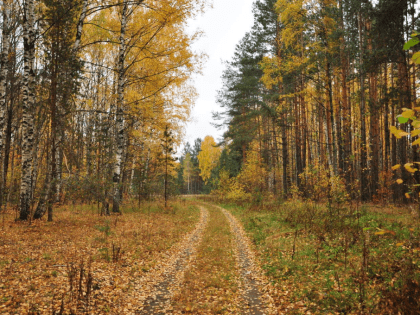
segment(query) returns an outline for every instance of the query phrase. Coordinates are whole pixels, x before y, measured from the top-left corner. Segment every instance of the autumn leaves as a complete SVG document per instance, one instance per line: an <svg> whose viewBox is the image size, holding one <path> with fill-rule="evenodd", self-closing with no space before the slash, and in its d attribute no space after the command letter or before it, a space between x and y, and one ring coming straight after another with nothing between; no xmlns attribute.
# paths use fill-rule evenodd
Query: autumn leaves
<svg viewBox="0 0 420 315"><path fill-rule="evenodd" d="M248 241L240 226L230 213L222 208L205 204L209 211L209 223L203 235L202 242L196 255L185 273L184 281L180 286L173 298L173 310L176 315L184 313L191 314L268 314L265 303L268 297L261 294L262 284L253 280L260 275L258 268L249 262L253 261L252 252L248 246Z"/></svg>

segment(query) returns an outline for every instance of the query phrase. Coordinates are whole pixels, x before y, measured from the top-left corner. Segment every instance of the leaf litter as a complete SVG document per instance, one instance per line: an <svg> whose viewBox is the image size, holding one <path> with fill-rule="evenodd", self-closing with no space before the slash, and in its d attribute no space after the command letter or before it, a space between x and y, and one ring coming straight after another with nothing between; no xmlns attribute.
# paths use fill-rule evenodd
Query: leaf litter
<svg viewBox="0 0 420 315"><path fill-rule="evenodd" d="M234 248L238 266L242 279L242 283L241 290L243 299L245 303L242 314L262 315L269 314L277 314L276 309L275 311L273 300L268 292L270 289L270 284L257 263L256 265L255 255L252 249L252 245L242 226L228 210L217 206L221 210L228 220L235 239L236 246Z"/></svg>
<svg viewBox="0 0 420 315"><path fill-rule="evenodd" d="M35 221L31 224L14 221L14 214L10 209L6 214L0 232L0 314L133 314L142 304L149 294L149 273L159 270L179 251L178 243L195 228L199 218L199 210L190 203L178 204L174 213L167 213L155 204L146 204L143 209L129 211L121 216L101 217L87 206L74 209L64 207L56 210L55 222Z"/></svg>
<svg viewBox="0 0 420 315"><path fill-rule="evenodd" d="M167 314L172 311L171 302L171 298L175 289L181 284L183 273L188 265L194 258L197 247L200 243L203 232L208 222L208 212L204 207L200 207L201 215L200 220L195 230L186 236L183 241L178 244L177 249L172 256L168 257L166 260L159 263L159 268L155 271L150 273L149 276L141 282L148 283L148 288L152 288L151 293L145 301L143 307L136 312L139 314Z"/></svg>

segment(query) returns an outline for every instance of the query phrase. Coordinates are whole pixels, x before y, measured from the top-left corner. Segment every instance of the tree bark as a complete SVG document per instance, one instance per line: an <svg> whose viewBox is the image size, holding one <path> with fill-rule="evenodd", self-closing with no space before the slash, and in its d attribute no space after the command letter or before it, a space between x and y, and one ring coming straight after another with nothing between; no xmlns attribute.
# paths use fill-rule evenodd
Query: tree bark
<svg viewBox="0 0 420 315"><path fill-rule="evenodd" d="M360 110L361 130L360 153L360 186L361 200L365 201L368 200L368 187L367 174L367 158L366 135L366 125L365 118L366 120L365 103L365 90L364 85L365 81L364 74L364 64L363 60L364 56L364 47L362 29L362 16L360 12L358 14L359 40L359 48L360 52L359 61L360 64L359 69L360 93Z"/></svg>
<svg viewBox="0 0 420 315"><path fill-rule="evenodd" d="M120 205L121 201L119 188L123 158L124 144L124 119L123 115L124 101L124 90L126 78L125 77L125 69L124 65L126 50L127 50L125 34L126 33L128 9L128 4L126 0L124 0L122 6L120 38L120 45L117 69L118 73L117 84L117 99L116 122L116 155L114 167L113 182L114 189L113 194L113 212L120 213Z"/></svg>
<svg viewBox="0 0 420 315"><path fill-rule="evenodd" d="M7 88L8 59L8 57L10 40L9 35L10 30L9 29L10 7L9 6L8 0L3 0L3 5L2 9L3 13L2 41L2 48L0 60L1 65L0 72L0 212L3 204L4 189L5 185L5 174L3 164L5 160L4 149L5 139L5 135L4 133L6 120L7 106L6 92Z"/></svg>
<svg viewBox="0 0 420 315"><path fill-rule="evenodd" d="M34 67L35 53L35 39L36 37L34 24L35 20L34 0L24 0L24 21L23 26L24 36L24 64L23 87L23 103L22 126L22 160L21 167L22 169L20 191L20 220L27 220L29 216L32 198L31 192L32 186L32 167L34 124L34 117L35 95L34 91L35 77Z"/></svg>

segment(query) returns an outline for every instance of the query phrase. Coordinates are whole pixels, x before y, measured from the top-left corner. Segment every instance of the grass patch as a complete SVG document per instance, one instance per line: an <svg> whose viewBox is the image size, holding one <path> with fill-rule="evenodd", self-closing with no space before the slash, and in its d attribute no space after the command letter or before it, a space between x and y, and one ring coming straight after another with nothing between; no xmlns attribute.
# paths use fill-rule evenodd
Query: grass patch
<svg viewBox="0 0 420 315"><path fill-rule="evenodd" d="M419 222L408 209L394 208L383 209L366 205L360 207L356 204L330 207L308 202L292 201L280 205L250 210L248 208L231 205L223 205L239 218L255 244L261 264L266 274L274 283L271 293L279 311L294 314L302 314L308 311L315 314L336 313L354 314L358 313L379 314L415 314L420 307L420 235Z"/></svg>
<svg viewBox="0 0 420 315"><path fill-rule="evenodd" d="M197 254L192 263L190 268L186 270L183 283L179 291L174 298L173 305L175 311L196 314L235 314L238 295L239 276L236 270L236 262L233 250L234 242L227 219L220 210L212 207L208 207L210 216L207 228L204 232L202 241L197 250Z"/></svg>
<svg viewBox="0 0 420 315"><path fill-rule="evenodd" d="M192 231L199 219L199 209L188 201L173 202L173 208L169 211L155 203L144 203L138 209L128 202L122 207L123 215L99 216L96 206L88 205L65 206L55 209L55 222L35 221L31 224L14 221L14 213L10 212L5 215L5 224L0 227L0 302L0 313L27 314L31 311L35 314L35 307L42 313L59 312L63 300L65 313L80 313L99 314L108 313L119 314L128 303L135 305L136 301L127 300L135 289L133 282L161 261L164 254L187 233Z"/></svg>

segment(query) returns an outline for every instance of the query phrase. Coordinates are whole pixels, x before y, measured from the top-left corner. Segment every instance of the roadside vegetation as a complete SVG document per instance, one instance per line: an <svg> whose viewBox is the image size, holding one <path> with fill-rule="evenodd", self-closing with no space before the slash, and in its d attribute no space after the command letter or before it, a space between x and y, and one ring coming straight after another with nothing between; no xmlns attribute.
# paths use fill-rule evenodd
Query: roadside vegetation
<svg viewBox="0 0 420 315"><path fill-rule="evenodd" d="M258 206L247 204L240 205L231 203L222 205L239 218L252 240L263 269L272 282L271 293L279 313L300 314L310 312L316 314L336 313L355 314L418 314L420 306L420 221L412 206L400 207L353 203L343 204L318 203L296 200L285 202L267 202Z"/></svg>

